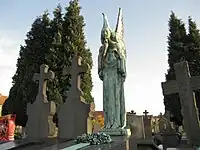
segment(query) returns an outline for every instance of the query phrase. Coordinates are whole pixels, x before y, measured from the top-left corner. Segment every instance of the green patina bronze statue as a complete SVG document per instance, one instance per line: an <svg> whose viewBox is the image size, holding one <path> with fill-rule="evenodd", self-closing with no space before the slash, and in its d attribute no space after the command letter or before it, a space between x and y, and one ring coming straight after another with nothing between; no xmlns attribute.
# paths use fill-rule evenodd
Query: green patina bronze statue
<svg viewBox="0 0 200 150"><path fill-rule="evenodd" d="M124 31L122 11L119 7L119 10L117 22L117 23L115 31L112 31L109 25L107 18L105 14L103 14L103 27L101 33L101 41L102 45L99 50L98 63L98 73L99 77L103 82L103 105L105 125L104 129L117 129L124 128L126 125L126 114L125 105L124 88L124 84L126 77L126 51L124 41Z"/></svg>

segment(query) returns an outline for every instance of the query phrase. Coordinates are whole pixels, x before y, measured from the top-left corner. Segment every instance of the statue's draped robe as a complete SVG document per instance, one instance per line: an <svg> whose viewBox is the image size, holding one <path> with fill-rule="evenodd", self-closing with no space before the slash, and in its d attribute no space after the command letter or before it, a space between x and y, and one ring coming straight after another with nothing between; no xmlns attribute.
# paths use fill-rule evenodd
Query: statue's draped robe
<svg viewBox="0 0 200 150"><path fill-rule="evenodd" d="M98 71L100 79L103 81L103 107L105 124L105 128L121 128L125 126L125 121L126 123L125 117L126 113L125 108L124 85L125 76L126 76L125 58L123 58L119 52L119 51L116 44L109 44L106 55L107 56L103 57L104 46L103 45L100 49L98 61Z"/></svg>

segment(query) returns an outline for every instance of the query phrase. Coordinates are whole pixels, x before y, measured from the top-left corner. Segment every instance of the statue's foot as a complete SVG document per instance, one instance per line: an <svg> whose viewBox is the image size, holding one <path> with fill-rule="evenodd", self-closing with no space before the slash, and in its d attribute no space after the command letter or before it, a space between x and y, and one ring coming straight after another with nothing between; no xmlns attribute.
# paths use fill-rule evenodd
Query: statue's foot
<svg viewBox="0 0 200 150"><path fill-rule="evenodd" d="M121 126L116 123L114 123L111 128L114 129L121 128L119 127Z"/></svg>

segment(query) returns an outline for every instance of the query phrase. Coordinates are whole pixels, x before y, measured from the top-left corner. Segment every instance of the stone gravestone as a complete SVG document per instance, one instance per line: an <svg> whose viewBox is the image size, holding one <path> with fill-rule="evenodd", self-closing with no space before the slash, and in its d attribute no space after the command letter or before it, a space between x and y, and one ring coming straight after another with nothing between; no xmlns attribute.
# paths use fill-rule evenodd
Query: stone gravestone
<svg viewBox="0 0 200 150"><path fill-rule="evenodd" d="M191 77L189 70L188 63L184 61L174 64L174 67L176 76L176 80L173 80L162 83L163 95L167 95L175 93L179 93L180 100L182 108L183 122L185 130L187 135L188 143L193 145L200 144L200 131L199 124L198 111L196 105L194 93L193 91L199 89L200 89L200 77L198 76Z"/></svg>
<svg viewBox="0 0 200 150"><path fill-rule="evenodd" d="M160 113L159 118L158 122L159 120L159 125L158 123L159 127L159 132L163 133L164 132L166 131L167 127L166 122L166 118L164 118L162 113Z"/></svg>
<svg viewBox="0 0 200 150"><path fill-rule="evenodd" d="M169 147L176 147L180 144L180 140L178 135L172 127L170 122L168 113L166 110L165 115L162 115L162 113L160 113L159 118L159 127L160 135L162 135L162 140L164 150L165 149Z"/></svg>
<svg viewBox="0 0 200 150"><path fill-rule="evenodd" d="M130 125L126 127L129 128L130 128L131 134L131 136L136 138L137 139L144 139L145 136L144 129L143 117L142 116L138 116L134 114L130 113L127 113L127 125Z"/></svg>
<svg viewBox="0 0 200 150"><path fill-rule="evenodd" d="M144 125L145 139L151 139L152 138L152 134L151 121L151 116L146 115L149 113L146 109L143 113L144 113L143 119Z"/></svg>
<svg viewBox="0 0 200 150"><path fill-rule="evenodd" d="M160 113L159 118L159 131L162 133L174 133L174 130L171 125L169 118L168 118L164 115L161 114L163 113Z"/></svg>
<svg viewBox="0 0 200 150"><path fill-rule="evenodd" d="M136 115L136 112L134 110L130 110L132 111L128 113Z"/></svg>
<svg viewBox="0 0 200 150"><path fill-rule="evenodd" d="M49 129L49 133L48 137L51 138L58 136L57 135L57 129L56 125L53 121L53 117L56 112L56 106L54 102L50 102L50 108L51 112L50 110L48 118Z"/></svg>
<svg viewBox="0 0 200 150"><path fill-rule="evenodd" d="M95 105L93 101L91 104L90 102L90 111L88 115L87 122L87 133L89 134L93 133L94 125L94 121L93 123L95 111Z"/></svg>
<svg viewBox="0 0 200 150"><path fill-rule="evenodd" d="M51 101L50 102L47 100L46 89L47 80L50 79L54 79L55 75L52 71L48 71L49 67L46 65L44 64L40 66L40 73L38 74L34 74L33 79L35 81L39 80L39 88L38 93L36 99L33 103L34 104L28 104L27 109L28 118L26 130L28 140L29 139L31 139L31 141L40 141L43 139L44 139L48 138L49 132L50 131L51 131L48 121L48 116L51 114L55 113L55 103Z"/></svg>
<svg viewBox="0 0 200 150"><path fill-rule="evenodd" d="M83 98L82 96L83 94L80 87L81 80L80 75L82 73L86 73L87 69L87 67L86 66L82 66L81 61L81 57L75 56L74 56L72 60L72 66L67 68L63 68L63 74L66 75L71 75L71 87L68 94L68 97L65 103L61 105L59 110L58 111L58 137L61 139L73 139L80 135L84 133L87 133L87 122L88 114L90 110L90 105L85 103Z"/></svg>

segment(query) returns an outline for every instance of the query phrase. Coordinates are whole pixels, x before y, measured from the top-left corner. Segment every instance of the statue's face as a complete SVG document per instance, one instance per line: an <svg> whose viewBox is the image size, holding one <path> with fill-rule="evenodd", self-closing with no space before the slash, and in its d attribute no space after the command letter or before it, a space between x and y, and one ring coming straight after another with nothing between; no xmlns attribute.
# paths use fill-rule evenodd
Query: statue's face
<svg viewBox="0 0 200 150"><path fill-rule="evenodd" d="M102 44L106 41L104 40L108 40L110 37L111 33L109 29L108 28L103 30L102 29L101 36L101 42Z"/></svg>
<svg viewBox="0 0 200 150"><path fill-rule="evenodd" d="M115 32L111 32L111 40L115 41L116 40L116 36Z"/></svg>
<svg viewBox="0 0 200 150"><path fill-rule="evenodd" d="M116 35L115 34L115 32L111 32L111 36L113 39Z"/></svg>

